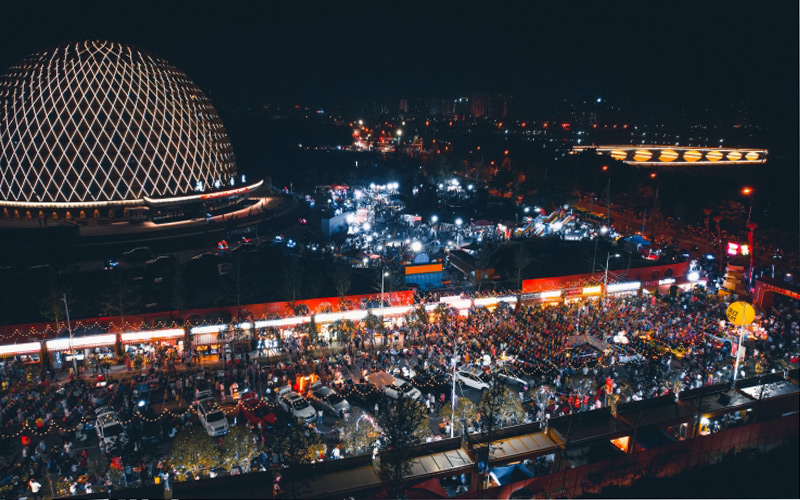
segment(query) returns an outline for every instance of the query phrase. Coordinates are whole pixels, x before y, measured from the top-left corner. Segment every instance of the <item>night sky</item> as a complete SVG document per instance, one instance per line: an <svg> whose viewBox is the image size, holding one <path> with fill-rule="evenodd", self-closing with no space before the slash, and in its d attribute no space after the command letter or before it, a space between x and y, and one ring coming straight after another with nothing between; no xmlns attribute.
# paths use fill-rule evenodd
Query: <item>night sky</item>
<svg viewBox="0 0 800 500"><path fill-rule="evenodd" d="M48 2L26 1L3 6L5 22L0 33L0 67L4 69L29 53L69 40L96 38L132 43L163 57L188 73L220 106L245 105L303 98L313 103L334 100L450 95L475 91L499 91L540 100L587 95L647 102L712 103L716 100L744 99L753 103L754 111L781 120L787 117L778 107L797 113L798 61L797 2L549 2L390 2L192 2Z"/></svg>

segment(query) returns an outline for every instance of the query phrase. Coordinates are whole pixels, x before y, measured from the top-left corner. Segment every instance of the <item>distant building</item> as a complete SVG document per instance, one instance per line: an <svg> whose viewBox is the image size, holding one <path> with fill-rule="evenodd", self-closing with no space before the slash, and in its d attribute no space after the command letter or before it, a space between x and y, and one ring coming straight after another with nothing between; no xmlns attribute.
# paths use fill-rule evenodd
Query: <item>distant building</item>
<svg viewBox="0 0 800 500"><path fill-rule="evenodd" d="M401 113L406 114L408 113L409 107L407 99L400 99L398 107L398 111Z"/></svg>
<svg viewBox="0 0 800 500"><path fill-rule="evenodd" d="M473 93L470 98L470 113L473 118L483 118L488 116L489 108L489 100L486 94L482 93Z"/></svg>
<svg viewBox="0 0 800 500"><path fill-rule="evenodd" d="M469 97L460 97L454 100L454 113L458 118L462 120L469 116L470 112L470 108Z"/></svg>
<svg viewBox="0 0 800 500"><path fill-rule="evenodd" d="M328 238L339 233L347 232L348 228L348 218L356 217L354 212L345 212L338 215L323 215L321 222L321 229L324 236Z"/></svg>

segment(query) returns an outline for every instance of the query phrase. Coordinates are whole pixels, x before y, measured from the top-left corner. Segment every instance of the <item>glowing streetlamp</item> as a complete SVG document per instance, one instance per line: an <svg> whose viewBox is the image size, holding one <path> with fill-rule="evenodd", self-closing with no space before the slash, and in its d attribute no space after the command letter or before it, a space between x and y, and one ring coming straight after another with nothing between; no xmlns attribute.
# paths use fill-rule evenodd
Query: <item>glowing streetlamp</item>
<svg viewBox="0 0 800 500"><path fill-rule="evenodd" d="M749 224L750 222L754 196L753 197L754 189L746 186L741 189L741 195L750 197L750 201L749 205L747 223Z"/></svg>
<svg viewBox="0 0 800 500"><path fill-rule="evenodd" d="M605 298L607 298L608 277L609 271L609 264L611 255L609 251L607 255L607 260L605 270L604 286ZM615 259L616 258L620 257L620 254L616 253L618 254L614 254Z"/></svg>

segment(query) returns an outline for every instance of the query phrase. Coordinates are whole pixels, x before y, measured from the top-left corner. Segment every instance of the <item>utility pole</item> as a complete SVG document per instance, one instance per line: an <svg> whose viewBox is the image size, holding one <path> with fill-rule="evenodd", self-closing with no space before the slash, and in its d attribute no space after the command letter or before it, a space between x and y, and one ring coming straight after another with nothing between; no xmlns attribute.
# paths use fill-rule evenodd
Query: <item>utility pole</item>
<svg viewBox="0 0 800 500"><path fill-rule="evenodd" d="M745 333L744 328L745 324L746 310L742 312L742 322L740 326L740 329L738 341L738 345L735 362L733 377L734 385L737 379L739 366L741 357L743 359L741 348L742 350L742 339Z"/></svg>
<svg viewBox="0 0 800 500"><path fill-rule="evenodd" d="M646 214L647 210L645 207L644 212L642 224L642 228L641 231L643 236L645 235L646 221Z"/></svg>
<svg viewBox="0 0 800 500"><path fill-rule="evenodd" d="M605 269L604 290L604 300L607 299L608 278L609 272L610 252L608 252L607 255L607 260ZM619 254L615 254L615 257L619 257Z"/></svg>
<svg viewBox="0 0 800 500"><path fill-rule="evenodd" d="M455 420L456 389L456 376L457 354L457 345L454 341L454 349L453 356L451 361L452 367L452 382L451 405L451 414L450 437L454 438ZM466 429L464 431L466 434Z"/></svg>
<svg viewBox="0 0 800 500"><path fill-rule="evenodd" d="M380 317L381 315L380 321L380 325L385 328L384 319L384 286L385 278L389 276L389 272L384 270L383 269L381 277L381 290ZM386 335L384 335L384 348L386 348ZM374 338L374 332L373 334L373 340ZM374 345L374 339L373 342Z"/></svg>
<svg viewBox="0 0 800 500"><path fill-rule="evenodd" d="M70 321L69 314L68 304L66 294L65 292L63 295L63 300L65 305L65 309L66 317L68 325L68 329L70 340L70 350L72 358L73 371L73 375L77 378L78 374L73 342L73 334Z"/></svg>

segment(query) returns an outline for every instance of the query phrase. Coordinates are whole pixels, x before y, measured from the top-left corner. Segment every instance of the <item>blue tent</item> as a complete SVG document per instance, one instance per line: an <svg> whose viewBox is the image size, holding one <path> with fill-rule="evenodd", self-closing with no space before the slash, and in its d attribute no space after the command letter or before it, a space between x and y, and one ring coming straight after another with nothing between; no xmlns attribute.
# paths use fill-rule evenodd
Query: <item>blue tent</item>
<svg viewBox="0 0 800 500"><path fill-rule="evenodd" d="M497 467L492 468L490 472L500 485L504 485L516 482L535 477L535 475L526 467L522 464L517 463L513 465Z"/></svg>
<svg viewBox="0 0 800 500"><path fill-rule="evenodd" d="M625 239L625 241L629 241L635 244L636 245L651 245L651 242L647 240L643 237L640 235L634 235Z"/></svg>

